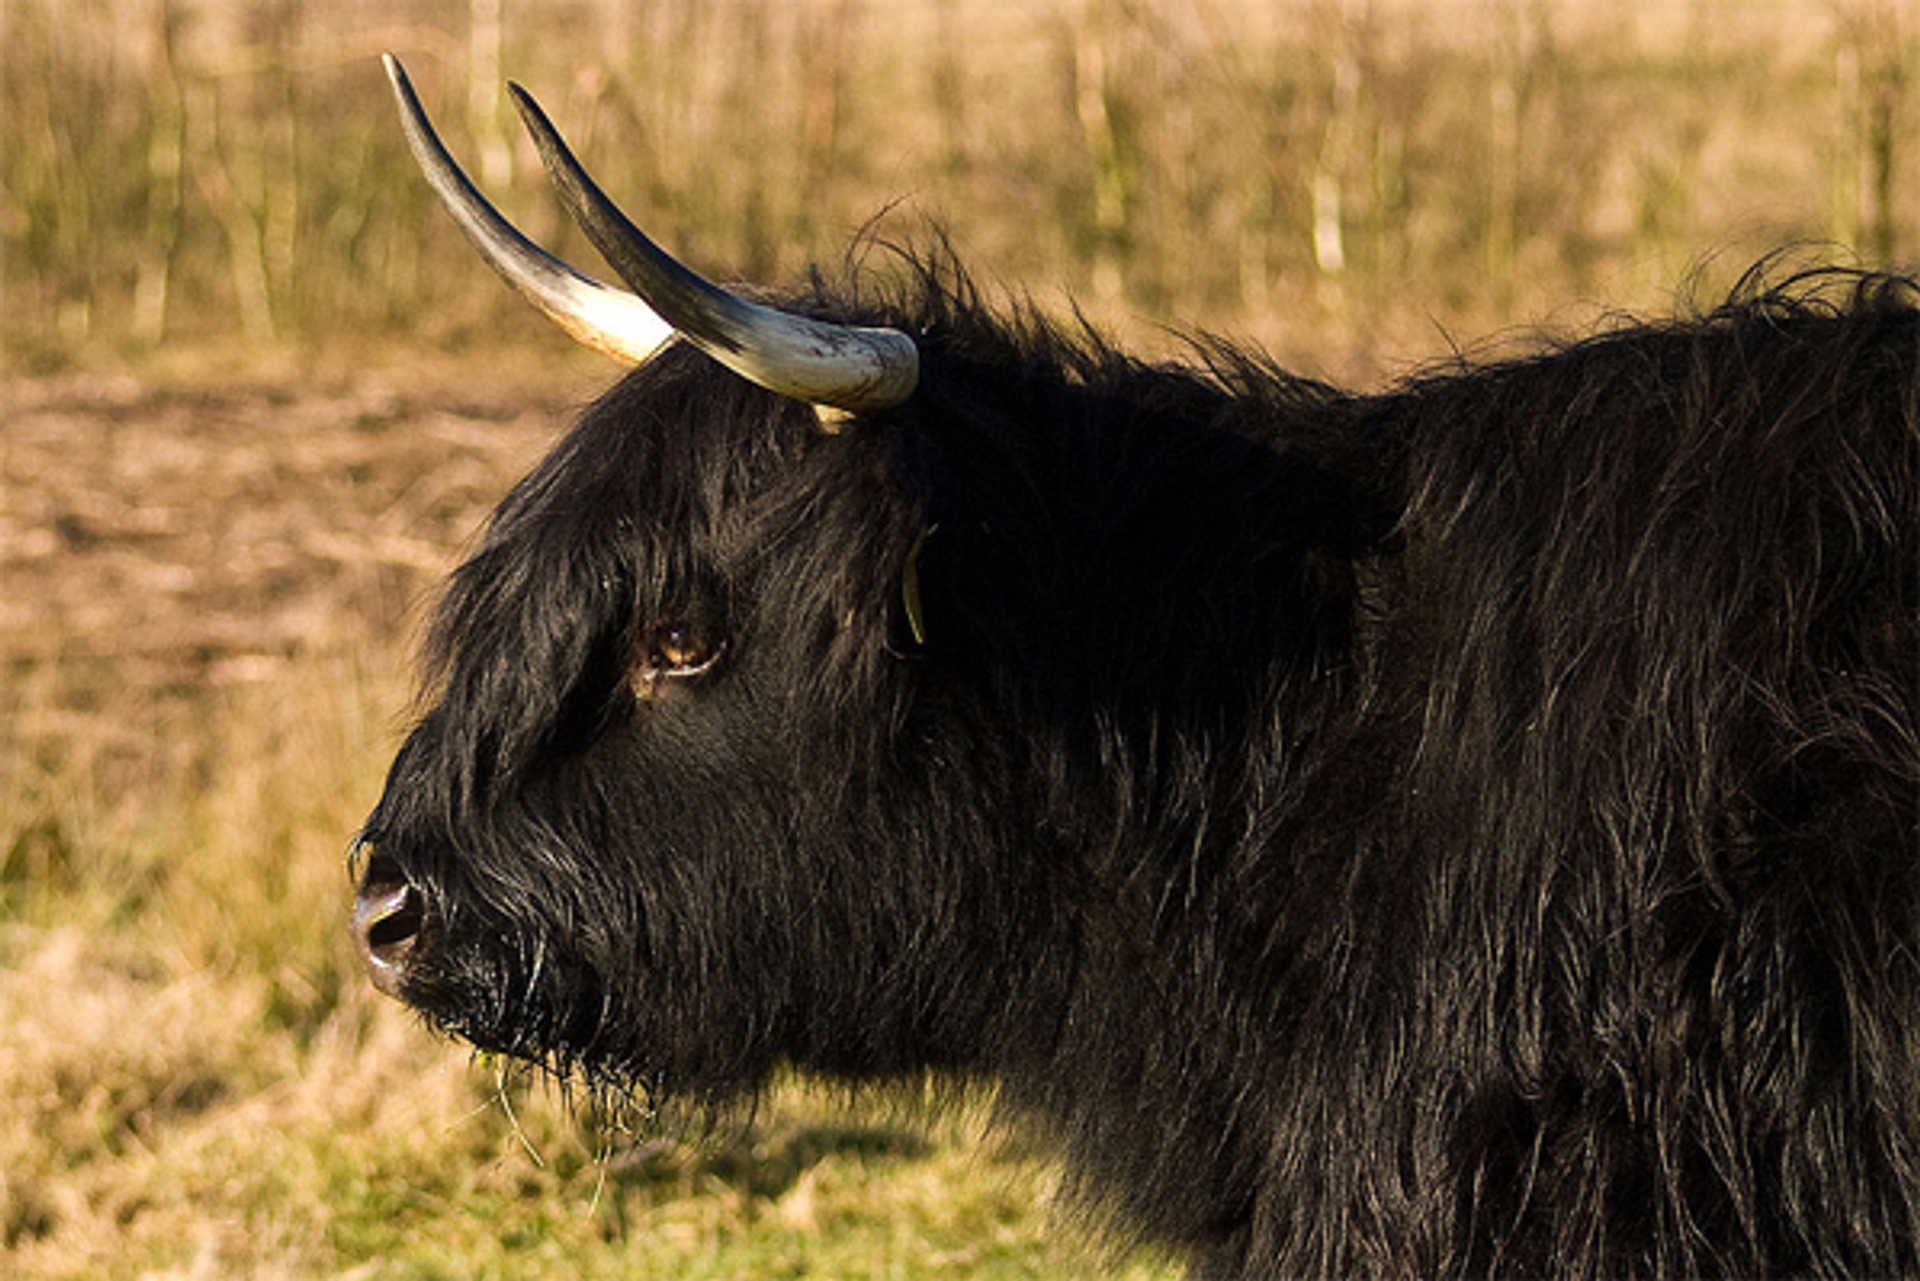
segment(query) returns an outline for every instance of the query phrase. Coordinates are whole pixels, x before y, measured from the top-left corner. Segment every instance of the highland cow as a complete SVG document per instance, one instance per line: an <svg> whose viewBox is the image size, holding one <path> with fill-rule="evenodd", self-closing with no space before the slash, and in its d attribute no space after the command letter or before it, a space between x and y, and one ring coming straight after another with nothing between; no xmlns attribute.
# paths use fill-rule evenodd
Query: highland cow
<svg viewBox="0 0 1920 1281"><path fill-rule="evenodd" d="M988 308L946 251L905 256L897 279L749 303L688 273L623 221L522 94L521 106L567 204L633 292L586 279L521 238L458 174L391 63L410 137L433 183L490 262L579 337L640 363L505 500L440 603L427 657L429 700L361 837L356 929L373 981L455 1036L616 1094L716 1105L751 1097L783 1066L842 1082L991 1081L1007 1115L1058 1142L1075 1191L1129 1231L1188 1252L1196 1276L1915 1275L1920 1267L1920 293L1913 279L1831 272L1745 287L1725 305L1357 395L1284 373L1244 349L1198 340L1186 364L1145 364L1025 308Z"/></svg>

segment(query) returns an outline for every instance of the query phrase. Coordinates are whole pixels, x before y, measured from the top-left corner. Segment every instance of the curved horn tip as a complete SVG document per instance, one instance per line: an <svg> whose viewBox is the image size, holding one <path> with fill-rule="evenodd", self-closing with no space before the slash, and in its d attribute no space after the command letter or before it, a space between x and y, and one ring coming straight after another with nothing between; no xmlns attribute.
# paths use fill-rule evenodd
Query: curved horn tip
<svg viewBox="0 0 1920 1281"><path fill-rule="evenodd" d="M396 98L407 143L430 188L484 260L528 300L578 341L628 363L643 363L672 337L672 327L639 297L583 275L534 244L508 222L473 185L439 140L398 58L388 52L381 57Z"/></svg>
<svg viewBox="0 0 1920 1281"><path fill-rule="evenodd" d="M814 404L852 412L880 410L900 404L910 396L917 381L917 344L904 332L818 320L749 301L711 283L668 254L636 227L590 176L532 95L511 82L508 89L565 208L618 275L686 340L723 365L765 389Z"/></svg>
<svg viewBox="0 0 1920 1281"><path fill-rule="evenodd" d="M380 56L383 69L390 83L397 89L410 87L410 78L398 56L390 51L383 51Z"/></svg>

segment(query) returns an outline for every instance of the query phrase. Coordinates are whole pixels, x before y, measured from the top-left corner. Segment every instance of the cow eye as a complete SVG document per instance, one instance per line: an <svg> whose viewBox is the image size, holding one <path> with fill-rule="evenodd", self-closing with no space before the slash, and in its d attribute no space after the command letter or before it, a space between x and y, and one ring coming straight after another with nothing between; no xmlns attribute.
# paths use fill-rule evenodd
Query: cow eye
<svg viewBox="0 0 1920 1281"><path fill-rule="evenodd" d="M660 680L696 677L711 669L720 656L721 646L690 627L677 624L663 624L647 629L636 648L633 681L636 691L644 693L653 689Z"/></svg>

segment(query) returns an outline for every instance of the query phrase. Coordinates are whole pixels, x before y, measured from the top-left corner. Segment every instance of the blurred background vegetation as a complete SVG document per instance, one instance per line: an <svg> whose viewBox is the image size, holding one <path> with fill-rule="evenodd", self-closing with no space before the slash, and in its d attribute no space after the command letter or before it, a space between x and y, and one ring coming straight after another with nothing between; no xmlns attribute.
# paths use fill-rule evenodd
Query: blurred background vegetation
<svg viewBox="0 0 1920 1281"><path fill-rule="evenodd" d="M122 354L180 342L485 344L532 328L433 209L403 150L374 56L386 48L405 56L452 146L508 211L563 251L594 261L562 221L500 89L510 75L540 96L603 180L666 245L722 277L792 283L814 262L832 268L854 232L881 211L940 220L981 274L1075 297L1101 321L1146 332L1164 320L1247 333L1321 359L1432 347L1433 324L1459 336L1582 302L1658 307L1703 259L1728 276L1780 244L1815 243L1875 265L1920 257L1920 66L1913 0L783 0L331 0L327 4L261 0L7 0L0 119L6 354L43 367L95 346Z"/></svg>
<svg viewBox="0 0 1920 1281"><path fill-rule="evenodd" d="M1717 295L1761 255L1911 268L1920 258L1920 0L140 0L0 0L0 1273L24 1277L1167 1276L1165 1260L1101 1254L1049 1207L1050 1167L962 1109L929 1126L786 1087L749 1123L704 1144L604 1134L545 1091L441 1044L364 986L347 942L345 850L409 716L408 654L424 602L490 507L614 370L547 327L473 259L406 159L376 54L400 52L455 151L513 218L591 271L596 260L563 221L499 88L509 75L536 92L605 183L664 244L715 276L778 285L836 269L862 227L909 240L937 221L984 283L1085 312L1140 350L1176 354L1174 325L1249 336L1307 371L1375 383L1490 335L1573 330L1616 308L1652 314Z"/></svg>

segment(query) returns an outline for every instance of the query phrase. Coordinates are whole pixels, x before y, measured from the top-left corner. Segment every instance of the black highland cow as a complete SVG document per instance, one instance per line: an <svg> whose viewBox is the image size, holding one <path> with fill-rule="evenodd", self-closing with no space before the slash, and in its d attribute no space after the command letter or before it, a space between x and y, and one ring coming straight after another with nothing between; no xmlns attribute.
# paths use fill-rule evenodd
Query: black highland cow
<svg viewBox="0 0 1920 1281"><path fill-rule="evenodd" d="M641 362L506 499L440 605L428 663L434 703L407 740L362 838L356 927L373 981L457 1036L614 1091L713 1104L750 1096L782 1065L843 1081L993 1080L1007 1109L1060 1142L1079 1190L1140 1234L1190 1250L1197 1276L1920 1275L1920 291L1911 279L1831 273L1746 289L1720 309L1358 396L1284 374L1244 351L1202 342L1191 365L1151 366L1028 315L989 315L944 253L909 261L911 282L883 300L814 290L769 309L717 291L662 255L604 201L523 94L522 107L571 209L635 293L590 282L519 238L452 168L393 65L410 136L432 180L491 262L582 339Z"/></svg>

